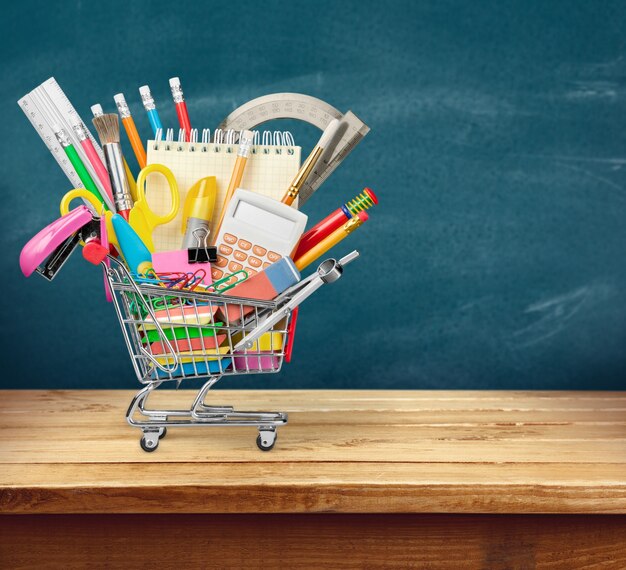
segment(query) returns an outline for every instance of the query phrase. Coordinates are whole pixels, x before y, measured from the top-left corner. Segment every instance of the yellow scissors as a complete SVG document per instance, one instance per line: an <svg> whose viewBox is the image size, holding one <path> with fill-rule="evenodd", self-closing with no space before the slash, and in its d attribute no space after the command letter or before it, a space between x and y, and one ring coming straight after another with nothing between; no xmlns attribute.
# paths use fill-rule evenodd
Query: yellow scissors
<svg viewBox="0 0 626 570"><path fill-rule="evenodd" d="M159 164L152 164L143 168L139 173L136 184L137 199L129 215L129 223L145 244L150 252L154 252L154 244L152 238L152 232L156 226L171 222L176 216L178 212L180 203L180 198L178 186L175 178L170 169L163 165ZM171 197L171 209L166 215L160 216L156 215L150 208L146 199L146 193L145 184L147 176L152 173L158 173L164 176L168 184Z"/></svg>
<svg viewBox="0 0 626 570"><path fill-rule="evenodd" d="M153 164L145 167L139 174L136 185L138 199L129 213L129 222L149 250L154 253L154 246L152 238L152 232L156 226L167 223L173 220L178 212L180 201L179 191L176 180L170 169L163 165ZM156 216L148 206L145 194L145 182L148 174L157 172L165 176L168 183L171 195L171 210L166 216ZM78 188L67 192L63 197L60 204L61 215L66 215L70 210L70 203L75 199L81 198L89 202L94 208L97 215L105 216L106 227L109 243L114 245L117 251L121 251L112 223L112 217L114 213L108 210L102 212L102 204L94 194L84 188Z"/></svg>

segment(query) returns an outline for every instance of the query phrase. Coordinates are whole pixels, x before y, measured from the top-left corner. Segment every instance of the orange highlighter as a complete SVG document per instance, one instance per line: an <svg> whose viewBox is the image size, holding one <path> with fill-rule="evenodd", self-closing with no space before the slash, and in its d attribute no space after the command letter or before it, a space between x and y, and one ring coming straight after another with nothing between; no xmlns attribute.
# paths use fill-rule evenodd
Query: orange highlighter
<svg viewBox="0 0 626 570"><path fill-rule="evenodd" d="M119 93L114 96L114 100L127 135L140 168L143 169L147 163L147 159L146 152L129 109L128 105L123 94Z"/></svg>

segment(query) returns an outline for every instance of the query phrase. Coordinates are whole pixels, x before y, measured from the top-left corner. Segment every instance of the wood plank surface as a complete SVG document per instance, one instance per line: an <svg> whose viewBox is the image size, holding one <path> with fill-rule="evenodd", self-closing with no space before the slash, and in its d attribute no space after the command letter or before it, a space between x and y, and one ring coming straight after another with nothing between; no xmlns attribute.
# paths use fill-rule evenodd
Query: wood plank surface
<svg viewBox="0 0 626 570"><path fill-rule="evenodd" d="M626 567L626 525L623 517L596 516L591 520L583 516L525 515L279 515L260 515L78 515L0 516L0 558L5 568L17 569L62 568L143 568L262 569L283 568L291 570L326 568L338 569L421 568L432 570L463 569L501 570L567 570L586 569L621 570Z"/></svg>
<svg viewBox="0 0 626 570"><path fill-rule="evenodd" d="M141 431L126 424L124 414L133 393L126 391L0 391L0 510L5 513L140 513L181 512L209 513L404 512L435 513L626 513L626 393L620 392L379 391L221 391L210 392L211 403L233 405L237 408L289 411L289 424L279 429L276 448L267 454L255 448L255 428L215 427L171 428L155 453L143 453L138 444ZM149 407L188 407L196 392L167 390L155 393Z"/></svg>

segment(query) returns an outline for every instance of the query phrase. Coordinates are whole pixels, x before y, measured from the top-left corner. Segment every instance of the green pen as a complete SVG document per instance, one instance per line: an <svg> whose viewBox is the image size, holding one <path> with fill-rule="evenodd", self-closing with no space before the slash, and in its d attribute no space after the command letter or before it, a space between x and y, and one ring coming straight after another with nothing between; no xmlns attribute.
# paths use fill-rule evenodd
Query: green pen
<svg viewBox="0 0 626 570"><path fill-rule="evenodd" d="M86 189L93 193L98 200L103 204L105 209L109 211L109 209L94 181L80 158L69 137L63 128L57 126L53 129L57 139Z"/></svg>

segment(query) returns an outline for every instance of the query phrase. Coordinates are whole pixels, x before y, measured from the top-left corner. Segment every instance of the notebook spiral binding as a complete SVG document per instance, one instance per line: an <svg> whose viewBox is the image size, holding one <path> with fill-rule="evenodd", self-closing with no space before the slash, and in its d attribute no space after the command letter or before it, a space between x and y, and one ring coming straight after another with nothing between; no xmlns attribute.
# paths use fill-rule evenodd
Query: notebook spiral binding
<svg viewBox="0 0 626 570"><path fill-rule="evenodd" d="M153 145L153 150L159 150L161 143L165 143L164 150L199 152L223 152L236 154L241 132L233 129L226 130L216 129L213 134L213 140L211 140L211 129L203 129L200 142L198 138L198 129L192 129L189 143L185 143L186 136L185 129L179 129L177 141L174 140L174 128L168 128L163 139L163 130L158 128ZM254 131L254 142L251 150L252 154L262 153L267 154L283 154L283 147L287 147L286 152L291 155L294 151L295 141L290 131L267 131Z"/></svg>

